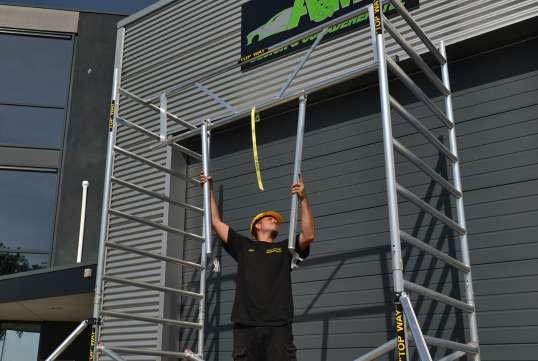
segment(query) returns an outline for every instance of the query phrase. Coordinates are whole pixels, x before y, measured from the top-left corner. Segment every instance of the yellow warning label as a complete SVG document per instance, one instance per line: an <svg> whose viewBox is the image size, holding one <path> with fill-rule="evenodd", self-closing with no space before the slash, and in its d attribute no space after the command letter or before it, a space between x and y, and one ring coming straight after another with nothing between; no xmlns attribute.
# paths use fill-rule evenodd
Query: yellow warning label
<svg viewBox="0 0 538 361"><path fill-rule="evenodd" d="M381 5L379 0L374 0L373 2L374 16L374 23L376 34L381 34L382 32L382 28L381 9Z"/></svg>
<svg viewBox="0 0 538 361"><path fill-rule="evenodd" d="M108 123L109 131L112 131L113 127L113 123L115 111L115 101L112 101L110 106L110 110Z"/></svg>
<svg viewBox="0 0 538 361"><path fill-rule="evenodd" d="M405 327L404 316L402 308L400 302L394 302L394 314L396 330L396 340L397 344L396 351L396 361L407 361L407 348L405 334Z"/></svg>
<svg viewBox="0 0 538 361"><path fill-rule="evenodd" d="M94 360L94 353L95 339L96 335L95 328L92 328L92 331L90 341L90 348L88 361L92 361Z"/></svg>

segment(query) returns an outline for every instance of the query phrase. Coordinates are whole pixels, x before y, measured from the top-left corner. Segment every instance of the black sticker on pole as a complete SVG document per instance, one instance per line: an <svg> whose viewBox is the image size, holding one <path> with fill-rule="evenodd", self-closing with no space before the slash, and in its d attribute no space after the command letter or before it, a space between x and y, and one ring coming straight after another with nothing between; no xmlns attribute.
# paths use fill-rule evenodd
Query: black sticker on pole
<svg viewBox="0 0 538 361"><path fill-rule="evenodd" d="M112 131L113 129L113 123L115 111L115 103L114 99L111 103L109 117L108 123L109 131Z"/></svg>
<svg viewBox="0 0 538 361"><path fill-rule="evenodd" d="M377 35L382 34L383 30L382 23L382 16L380 0L375 0L373 1L374 19L374 25L376 33Z"/></svg>
<svg viewBox="0 0 538 361"><path fill-rule="evenodd" d="M396 361L407 361L407 347L405 333L405 326L403 310L401 304L398 299L395 299L394 304L394 313L396 336Z"/></svg>

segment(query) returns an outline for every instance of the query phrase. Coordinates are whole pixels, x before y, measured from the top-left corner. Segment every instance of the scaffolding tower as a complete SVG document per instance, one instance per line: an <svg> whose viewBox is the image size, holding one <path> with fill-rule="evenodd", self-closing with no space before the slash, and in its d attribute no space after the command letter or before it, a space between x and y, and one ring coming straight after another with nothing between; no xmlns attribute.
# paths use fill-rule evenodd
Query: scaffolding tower
<svg viewBox="0 0 538 361"><path fill-rule="evenodd" d="M305 36L317 34L316 40L303 56L277 94L270 98L252 100L258 110L262 111L284 103L299 100L299 113L293 178L295 182L300 172L307 98L308 94L363 75L377 71L378 75L383 137L392 267L393 289L395 297L395 323L396 337L354 361L370 361L395 351L397 360L408 360L408 340L415 344L421 361L432 361L428 346L438 346L453 351L437 361L452 361L466 356L473 361L480 361L477 324L456 136L445 44L441 42L435 46L399 0L374 0L371 5L362 7L273 46L268 52L278 49ZM125 29L121 27L118 32L110 117L100 239L96 280L93 317L82 322L46 360L54 361L86 327L92 327L90 360L99 360L103 354L116 361L123 361L126 355L142 355L199 361L204 360L205 295L207 271L214 267L218 269L218 262L212 257L210 191L208 182L203 185L202 207L186 203L136 184L136 174L126 181L115 173L115 158L126 157L172 177L196 184L200 181L173 169L168 162L164 165L117 144L117 132L119 127L129 128L154 141L155 148L172 148L202 163L203 172L209 176L210 130L249 116L251 108L237 108L204 85L203 81L224 73L238 66L237 62L195 81L179 84L162 92L158 98L146 99L121 86L122 59ZM288 88L328 32L329 27L366 11L369 13L373 62L353 69L327 81L316 83L298 92L289 92ZM110 310L103 298L104 284L115 284L179 295L197 300L199 304L197 322L147 316ZM125 346L109 345L102 342L100 332L103 323L111 319L133 320L147 323L194 329L197 335L197 351L146 349L130 345ZM117 250L136 256L198 270L200 274L199 291L185 290L112 275L107 268L107 256L110 250ZM111 216L125 220L128 224L141 224L168 233L200 241L200 262L185 260L110 241L109 237ZM464 274L465 299L457 299L404 279L401 245L402 241L444 262ZM201 235L170 226L167 221L159 222L114 208L111 191L113 184L198 214L203 218ZM454 307L468 313L469 341L464 343L423 335L408 293L416 294ZM462 259L457 259L407 233L400 229L398 203L399 197L408 201L458 234ZM395 169L394 150L421 170L456 199L457 220L452 219L397 182ZM395 111L451 163L453 184L392 136L391 111ZM196 123L188 122L167 110L167 98L194 87L220 104L229 113L215 119L205 119ZM449 147L445 145L395 98L389 92L389 70L448 130ZM441 110L386 51L385 44L386 32L403 49L444 98L445 110ZM390 4L413 31L441 67L441 79L383 13L384 4ZM158 133L129 120L121 112L120 96L127 98L159 115ZM297 215L297 198L292 198L290 215L289 246L290 252L294 252ZM202 149L200 153L182 146L178 142L200 135ZM181 130L168 128L168 122L175 123ZM256 56L246 62L257 61Z"/></svg>

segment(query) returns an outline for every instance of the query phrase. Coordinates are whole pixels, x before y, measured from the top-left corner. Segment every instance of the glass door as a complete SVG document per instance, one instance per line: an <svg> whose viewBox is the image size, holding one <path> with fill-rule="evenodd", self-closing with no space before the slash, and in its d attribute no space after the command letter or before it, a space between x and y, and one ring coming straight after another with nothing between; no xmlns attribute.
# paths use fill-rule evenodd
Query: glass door
<svg viewBox="0 0 538 361"><path fill-rule="evenodd" d="M25 324L14 324L2 323L0 330L0 361L37 361L38 355L40 334L39 329L39 325Z"/></svg>

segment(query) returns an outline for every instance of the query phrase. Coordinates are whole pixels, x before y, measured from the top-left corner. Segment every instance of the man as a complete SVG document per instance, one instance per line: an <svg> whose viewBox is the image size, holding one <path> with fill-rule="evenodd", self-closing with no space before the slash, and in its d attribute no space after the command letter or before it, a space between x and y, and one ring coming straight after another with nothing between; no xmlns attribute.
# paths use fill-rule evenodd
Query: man
<svg viewBox="0 0 538 361"><path fill-rule="evenodd" d="M213 192L211 192L212 227L222 241L223 247L238 263L235 298L231 317L234 325L233 357L235 361L296 361L296 349L293 342L292 326L293 318L293 302L291 286L291 269L292 255L288 250L288 241L274 242L284 218L278 212L268 211L257 214L252 220L250 226L251 239L238 234L221 219ZM297 195L301 209L301 224L302 232L296 237L296 250L302 259L308 256L310 244L315 238L314 221L304 188L302 176L298 183L292 185L291 192ZM201 174L201 184L209 182L212 190L212 178Z"/></svg>

